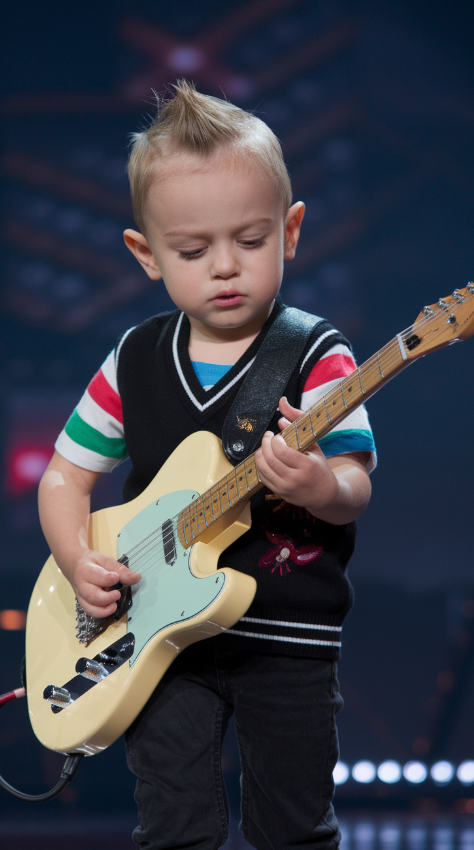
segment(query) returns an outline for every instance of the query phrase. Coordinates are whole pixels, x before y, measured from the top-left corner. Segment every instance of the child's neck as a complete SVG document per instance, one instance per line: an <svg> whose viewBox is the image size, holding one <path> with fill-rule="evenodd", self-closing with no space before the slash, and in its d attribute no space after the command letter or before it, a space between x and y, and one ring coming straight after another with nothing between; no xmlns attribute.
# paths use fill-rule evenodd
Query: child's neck
<svg viewBox="0 0 474 850"><path fill-rule="evenodd" d="M255 321L244 326L235 328L217 328L198 323L190 317L189 356L191 360L196 361L226 365L232 365L238 361L259 334L272 309L270 309L265 315L257 317Z"/></svg>

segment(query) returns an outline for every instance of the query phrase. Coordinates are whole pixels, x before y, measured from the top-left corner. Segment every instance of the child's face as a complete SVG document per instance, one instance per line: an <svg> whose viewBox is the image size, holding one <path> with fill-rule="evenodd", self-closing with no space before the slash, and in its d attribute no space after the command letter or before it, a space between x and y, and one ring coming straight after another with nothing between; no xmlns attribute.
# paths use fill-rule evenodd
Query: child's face
<svg viewBox="0 0 474 850"><path fill-rule="evenodd" d="M294 204L286 221L283 215L282 205L272 181L246 166L245 161L234 163L230 169L222 159L205 164L191 156L180 156L149 191L146 210L147 238L134 231L125 231L126 242L152 279L163 279L168 292L175 305L189 316L192 328L207 326L207 331L214 327L218 333L228 329L263 324L268 316L281 283L283 271L283 258L293 258L304 210L303 204Z"/></svg>

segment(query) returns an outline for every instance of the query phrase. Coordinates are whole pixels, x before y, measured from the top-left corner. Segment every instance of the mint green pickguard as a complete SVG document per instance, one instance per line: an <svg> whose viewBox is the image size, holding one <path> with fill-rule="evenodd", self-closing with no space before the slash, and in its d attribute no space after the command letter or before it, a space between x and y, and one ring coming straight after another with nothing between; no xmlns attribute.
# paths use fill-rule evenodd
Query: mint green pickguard
<svg viewBox="0 0 474 850"><path fill-rule="evenodd" d="M135 649L129 663L132 665L148 642L159 632L173 624L185 622L204 610L219 596L225 584L225 574L220 572L201 578L194 576L190 568L191 548L184 549L175 533L176 560L173 566L165 562L163 546L160 534L156 543L149 543L147 548L147 540L167 519L171 519L200 494L184 490L169 494L150 504L122 528L118 537L118 557L129 555L129 568L143 575L138 585L132 587L133 604L129 612L129 629L135 636ZM138 552L133 552L135 546Z"/></svg>

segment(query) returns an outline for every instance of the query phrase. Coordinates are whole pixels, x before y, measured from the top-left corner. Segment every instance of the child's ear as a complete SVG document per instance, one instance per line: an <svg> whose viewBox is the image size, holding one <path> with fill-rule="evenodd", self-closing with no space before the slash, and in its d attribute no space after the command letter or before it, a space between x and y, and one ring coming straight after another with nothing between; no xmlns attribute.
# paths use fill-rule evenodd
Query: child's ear
<svg viewBox="0 0 474 850"><path fill-rule="evenodd" d="M293 259L295 255L297 245L299 240L301 225L305 211L305 206L303 202L297 202L290 207L286 220L285 231L284 259Z"/></svg>
<svg viewBox="0 0 474 850"><path fill-rule="evenodd" d="M136 258L147 274L153 280L160 280L162 275L146 237L142 233L128 228L124 233L124 239L125 243L129 249Z"/></svg>

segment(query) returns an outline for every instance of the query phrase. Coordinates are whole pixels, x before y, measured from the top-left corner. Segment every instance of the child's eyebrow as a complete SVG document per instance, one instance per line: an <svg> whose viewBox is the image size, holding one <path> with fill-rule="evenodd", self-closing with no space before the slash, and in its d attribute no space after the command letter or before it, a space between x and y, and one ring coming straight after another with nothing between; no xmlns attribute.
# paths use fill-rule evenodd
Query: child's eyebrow
<svg viewBox="0 0 474 850"><path fill-rule="evenodd" d="M164 234L166 238L173 237L184 237L203 238L207 236L207 234L201 231L196 231L183 229L181 230L168 231ZM240 233L253 227L258 226L268 226L274 224L274 219L267 217L263 217L240 226L236 228L235 233Z"/></svg>

